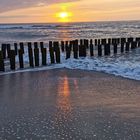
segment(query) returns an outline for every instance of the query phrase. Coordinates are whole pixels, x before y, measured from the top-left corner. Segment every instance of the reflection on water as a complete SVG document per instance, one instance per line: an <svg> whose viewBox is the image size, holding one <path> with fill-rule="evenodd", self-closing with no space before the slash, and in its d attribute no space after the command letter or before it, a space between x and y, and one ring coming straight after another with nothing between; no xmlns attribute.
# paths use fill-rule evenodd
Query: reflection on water
<svg viewBox="0 0 140 140"><path fill-rule="evenodd" d="M58 111L56 117L58 118L63 117L61 118L69 119L66 117L70 117L71 111L72 110L70 98L70 90L68 78L66 75L63 79L64 80L60 80L58 84L58 90L57 101L57 105Z"/></svg>

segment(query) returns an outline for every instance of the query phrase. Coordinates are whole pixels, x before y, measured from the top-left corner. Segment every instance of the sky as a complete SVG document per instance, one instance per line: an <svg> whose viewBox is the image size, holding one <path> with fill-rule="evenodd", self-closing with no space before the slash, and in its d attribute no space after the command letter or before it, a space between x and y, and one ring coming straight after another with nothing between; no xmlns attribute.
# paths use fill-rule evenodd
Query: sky
<svg viewBox="0 0 140 140"><path fill-rule="evenodd" d="M130 20L140 20L140 15L139 17L140 9L140 0L0 0L0 23L40 23L67 22L76 22L97 21L111 21Z"/></svg>

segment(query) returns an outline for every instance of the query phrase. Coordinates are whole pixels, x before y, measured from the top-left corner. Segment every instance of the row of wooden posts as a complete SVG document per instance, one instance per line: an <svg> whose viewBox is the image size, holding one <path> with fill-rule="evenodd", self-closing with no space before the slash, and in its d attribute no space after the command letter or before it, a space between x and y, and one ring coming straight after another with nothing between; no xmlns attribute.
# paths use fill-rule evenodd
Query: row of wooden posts
<svg viewBox="0 0 140 140"><path fill-rule="evenodd" d="M49 43L49 47L50 63L52 64L61 62L61 53L65 53L66 55L66 59L69 59L73 52L73 58L78 59L78 57L86 57L87 55L87 50L91 51L90 52L90 56L93 57L95 54L95 46L97 46L97 52L98 56L102 56L104 55L106 56L111 54L111 50L113 49L113 53L116 54L118 53L118 45L120 45L120 51L121 53L128 52L132 49L134 49L138 47L140 47L140 38L136 37L138 38L115 38L109 39L111 38L105 39L94 39L87 40L89 39L84 39L68 41L63 41L59 42L57 41L52 42L51 40ZM21 43L14 43L14 49L11 49L11 44L1 44L0 57L0 71L5 71L5 60L9 60L10 62L10 67L11 71L16 69L16 55L18 55L19 63L19 68L23 69L24 67L24 61L25 45L22 41ZM45 47L43 42L33 42L35 43L28 42L27 44L28 48L28 52L29 62L30 67L39 67L40 65L39 61L40 59L40 51L41 53L42 66L47 66L47 48ZM31 47L34 46L34 48Z"/></svg>

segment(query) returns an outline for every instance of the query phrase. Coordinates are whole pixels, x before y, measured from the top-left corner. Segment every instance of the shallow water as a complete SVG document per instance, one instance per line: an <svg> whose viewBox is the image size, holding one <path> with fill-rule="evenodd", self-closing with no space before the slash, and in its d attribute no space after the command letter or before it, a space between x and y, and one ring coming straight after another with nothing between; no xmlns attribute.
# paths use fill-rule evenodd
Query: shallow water
<svg viewBox="0 0 140 140"><path fill-rule="evenodd" d="M71 70L61 69L59 70L53 70L45 72L34 72L20 73L2 76L0 76L0 139L5 139L9 140L14 139L40 139L55 140L64 139L99 140L125 140L123 139L132 140L139 140L140 136L140 113L139 111L140 105L139 101L140 97L139 93L140 89L139 82L131 80L125 80L121 78L115 78L115 77L100 73L88 72L77 70Z"/></svg>

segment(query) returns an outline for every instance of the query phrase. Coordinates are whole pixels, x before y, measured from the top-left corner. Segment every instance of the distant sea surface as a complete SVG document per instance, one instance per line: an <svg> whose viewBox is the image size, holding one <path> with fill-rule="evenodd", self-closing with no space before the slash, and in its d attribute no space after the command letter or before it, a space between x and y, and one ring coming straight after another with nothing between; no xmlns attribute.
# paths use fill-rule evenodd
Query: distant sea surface
<svg viewBox="0 0 140 140"><path fill-rule="evenodd" d="M9 41L7 42L32 41L42 41L46 42L49 40L69 40L74 39L89 38L87 39L94 38L102 38L107 37L105 38L112 37L131 37L129 36L135 37L140 36L140 21L120 21L114 22L116 21L112 22L97 22L77 23L69 23L45 24L0 24L0 43Z"/></svg>
<svg viewBox="0 0 140 140"><path fill-rule="evenodd" d="M47 43L48 41L52 40L52 41L56 40L60 41L61 40L84 39L104 38L125 37L140 37L140 21L121 21L117 22L113 21L115 22L101 22L75 23L71 23L63 24L65 23L53 24L0 24L0 43L9 42L14 43L12 42L17 42L24 41L22 42L35 41L43 41ZM42 70L60 68L78 69L87 70L92 70L104 72L111 74L137 80L140 80L140 48L135 49L137 50L130 51L130 53L119 54L114 56L115 55L112 55L108 57L98 57L96 56L92 58L88 56L88 57L84 58L80 58L76 60L72 58L67 60L65 58L65 54L62 54L61 59L61 64L53 65L42 68L33 69L30 71L37 70ZM25 63L29 64L27 49L24 58ZM18 60L18 58L15 59Z"/></svg>

